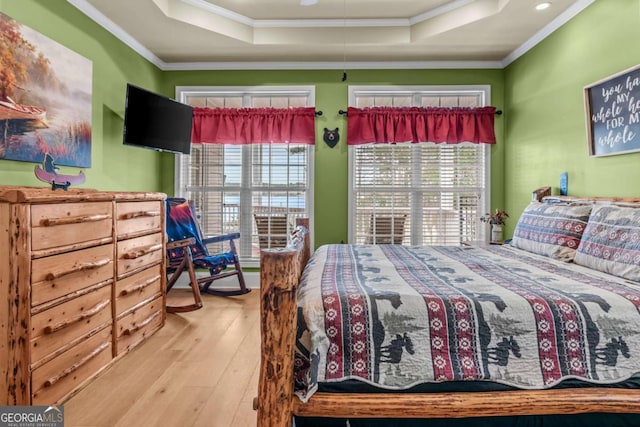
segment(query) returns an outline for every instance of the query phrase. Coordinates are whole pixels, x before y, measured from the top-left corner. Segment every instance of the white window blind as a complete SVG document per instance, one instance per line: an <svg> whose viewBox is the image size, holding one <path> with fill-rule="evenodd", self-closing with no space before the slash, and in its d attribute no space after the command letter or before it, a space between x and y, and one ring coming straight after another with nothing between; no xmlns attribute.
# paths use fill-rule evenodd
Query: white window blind
<svg viewBox="0 0 640 427"><path fill-rule="evenodd" d="M386 243L420 245L457 245L466 241L485 241L486 229L478 218L488 210L489 193L489 150L487 145L466 143L453 145L428 143L406 144L372 144L349 147L350 161L350 214L349 241L353 243ZM360 108L374 106L455 106L476 107L484 106L488 96L488 88L468 89L408 88L362 88L352 87L350 91L350 104Z"/></svg>
<svg viewBox="0 0 640 427"><path fill-rule="evenodd" d="M193 144L190 156L182 155L176 160L176 195L193 200L204 235L213 235L236 231L241 233L239 249L241 259L246 266L257 265L260 248L284 246L297 218L304 217L311 218L313 146L304 144L247 144L243 145ZM178 88L178 99L193 106L242 108L255 107L288 107L313 106L313 88L262 88L258 89L226 88ZM209 248L215 254L216 248Z"/></svg>

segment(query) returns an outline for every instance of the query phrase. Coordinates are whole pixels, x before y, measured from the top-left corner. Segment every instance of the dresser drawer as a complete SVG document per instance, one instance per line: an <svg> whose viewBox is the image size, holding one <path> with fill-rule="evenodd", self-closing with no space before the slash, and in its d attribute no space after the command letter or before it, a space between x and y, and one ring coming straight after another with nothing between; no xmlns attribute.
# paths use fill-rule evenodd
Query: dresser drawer
<svg viewBox="0 0 640 427"><path fill-rule="evenodd" d="M110 326L105 328L36 369L32 373L32 405L49 405L58 403L66 396L86 380L98 372L112 360L112 336Z"/></svg>
<svg viewBox="0 0 640 427"><path fill-rule="evenodd" d="M74 245L99 239L112 238L112 212L113 206L111 202L88 202L86 203L39 204L31 206L32 237L31 242L33 251L71 245Z"/></svg>
<svg viewBox="0 0 640 427"><path fill-rule="evenodd" d="M133 275L117 281L115 294L116 298L116 317L143 301L162 294L162 277L163 273L159 264Z"/></svg>
<svg viewBox="0 0 640 427"><path fill-rule="evenodd" d="M63 350L65 346L73 345L75 341L80 340L91 331L107 325L112 325L111 300L111 286L107 285L92 292L78 297L34 315L31 320L31 365L36 365L43 359L47 359L56 353Z"/></svg>
<svg viewBox="0 0 640 427"><path fill-rule="evenodd" d="M160 263L165 255L163 249L163 236L161 232L154 234L126 240L117 242L117 276L119 277L132 271L152 265L155 263Z"/></svg>
<svg viewBox="0 0 640 427"><path fill-rule="evenodd" d="M114 260L114 244L104 245L32 260L32 286L31 305L35 306L98 283L113 279Z"/></svg>
<svg viewBox="0 0 640 427"><path fill-rule="evenodd" d="M119 239L142 234L148 234L154 231L160 231L162 218L161 214L164 207L161 201L149 201L147 202L120 202L116 204L116 223L117 235Z"/></svg>
<svg viewBox="0 0 640 427"><path fill-rule="evenodd" d="M158 297L147 304L134 310L122 318L117 320L116 329L117 333L116 342L116 353L119 355L133 348L143 340L162 326L164 321L163 314L163 299Z"/></svg>

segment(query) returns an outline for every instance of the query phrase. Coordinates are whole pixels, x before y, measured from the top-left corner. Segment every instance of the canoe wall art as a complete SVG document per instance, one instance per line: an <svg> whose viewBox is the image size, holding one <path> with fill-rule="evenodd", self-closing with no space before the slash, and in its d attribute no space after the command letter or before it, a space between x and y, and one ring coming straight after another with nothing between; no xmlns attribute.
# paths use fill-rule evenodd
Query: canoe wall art
<svg viewBox="0 0 640 427"><path fill-rule="evenodd" d="M86 168L91 166L91 116L92 62L62 45L0 13L0 159L41 163L47 153L54 157L56 164Z"/></svg>

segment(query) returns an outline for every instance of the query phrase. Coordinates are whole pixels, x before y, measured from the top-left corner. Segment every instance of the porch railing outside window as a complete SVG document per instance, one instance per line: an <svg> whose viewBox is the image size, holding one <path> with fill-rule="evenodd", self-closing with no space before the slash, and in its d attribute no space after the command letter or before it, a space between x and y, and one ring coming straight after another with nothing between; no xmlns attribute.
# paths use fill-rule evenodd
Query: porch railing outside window
<svg viewBox="0 0 640 427"><path fill-rule="evenodd" d="M285 241L298 217L311 217L313 146L302 144L248 144L244 145L194 144L190 156L180 156L176 163L176 193L193 201L205 234L217 234L233 231L241 231L239 251L245 266L257 265L260 249L264 247L278 247ZM247 89L243 92L237 88L196 88L178 88L178 95L181 100L193 106L239 108L254 107L313 106L313 89L270 90L263 88L258 92ZM265 226L264 217L268 218Z"/></svg>
<svg viewBox="0 0 640 427"><path fill-rule="evenodd" d="M417 245L457 245L465 241L485 241L486 230L479 218L488 209L489 197L489 147L484 144L468 144L401 143L397 144L370 144L349 147L350 163L350 210L349 241L353 243L397 243ZM455 107L482 107L488 102L488 88L368 88L350 87L350 104L358 108L387 106L396 107L418 106Z"/></svg>

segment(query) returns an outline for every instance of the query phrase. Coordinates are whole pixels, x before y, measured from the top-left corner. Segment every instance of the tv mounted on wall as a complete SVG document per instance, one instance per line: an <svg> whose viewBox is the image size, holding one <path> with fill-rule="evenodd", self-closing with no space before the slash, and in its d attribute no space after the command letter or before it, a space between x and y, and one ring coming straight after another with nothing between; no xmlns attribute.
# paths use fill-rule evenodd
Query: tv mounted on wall
<svg viewBox="0 0 640 427"><path fill-rule="evenodd" d="M154 93L128 83L127 86L123 138L123 144L128 145L175 153L190 154L192 121L193 117L193 107Z"/></svg>

